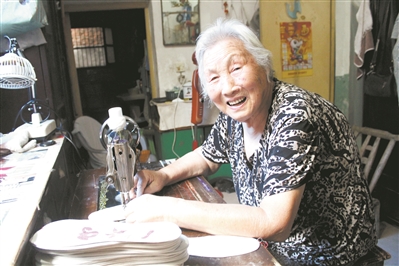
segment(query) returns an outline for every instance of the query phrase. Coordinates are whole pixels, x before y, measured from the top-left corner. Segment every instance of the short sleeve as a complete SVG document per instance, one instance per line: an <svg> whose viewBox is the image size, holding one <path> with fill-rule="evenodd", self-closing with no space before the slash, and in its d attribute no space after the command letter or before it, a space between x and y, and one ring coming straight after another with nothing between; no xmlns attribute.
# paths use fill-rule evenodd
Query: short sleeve
<svg viewBox="0 0 399 266"><path fill-rule="evenodd" d="M221 113L215 122L208 136L202 145L202 152L203 156L213 162L220 164L229 163L228 157L227 155L228 151L227 142L228 142L227 137L227 116Z"/></svg>
<svg viewBox="0 0 399 266"><path fill-rule="evenodd" d="M297 188L309 181L317 170L318 154L320 151L320 130L319 125L315 121L318 112L316 108L310 104L312 96L305 92L294 88L294 90L289 87L281 87L281 90L276 97L269 120L268 132L266 137L262 146L267 148L262 156L267 161L258 160L259 165L256 167L266 168L264 187L264 196L268 196L287 191Z"/></svg>
<svg viewBox="0 0 399 266"><path fill-rule="evenodd" d="M267 180L273 180L276 182L268 182L265 184L275 184L269 188L266 188L268 196L294 189L306 183L312 176L313 168L318 147L318 140L317 133L313 125L307 120L294 121L298 118L294 118L285 121L285 125L271 134L276 136L272 136L273 141L270 145L268 160Z"/></svg>

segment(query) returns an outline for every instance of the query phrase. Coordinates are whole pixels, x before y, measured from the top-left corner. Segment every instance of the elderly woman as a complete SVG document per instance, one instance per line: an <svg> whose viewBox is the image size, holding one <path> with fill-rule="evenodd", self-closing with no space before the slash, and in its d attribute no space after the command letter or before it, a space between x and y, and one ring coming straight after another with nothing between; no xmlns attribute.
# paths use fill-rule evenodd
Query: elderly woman
<svg viewBox="0 0 399 266"><path fill-rule="evenodd" d="M181 227L215 234L226 234L259 238L267 241L271 250L300 264L350 265L376 244L372 203L366 180L362 173L357 147L347 120L336 107L318 95L273 78L271 55L249 28L236 20L218 20L216 24L201 34L196 45L196 54L199 74L204 93L221 112L208 137L201 147L177 160L172 164L158 171L143 170L135 176L136 198L127 205L127 220L131 222L158 221L172 221ZM235 188L240 204L214 204L150 195L168 185L189 177L214 173L222 163L231 163Z"/></svg>

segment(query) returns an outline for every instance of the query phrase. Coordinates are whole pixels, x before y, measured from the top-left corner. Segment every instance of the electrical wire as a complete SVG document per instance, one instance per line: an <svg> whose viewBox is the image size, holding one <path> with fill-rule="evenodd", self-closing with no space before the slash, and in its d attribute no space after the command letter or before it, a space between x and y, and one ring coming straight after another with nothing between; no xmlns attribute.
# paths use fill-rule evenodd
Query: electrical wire
<svg viewBox="0 0 399 266"><path fill-rule="evenodd" d="M176 119L177 108L179 101L179 97L181 92L183 88L184 87L181 87L178 92L175 104L174 117L173 121L174 135L171 149L172 149L173 154L178 158L180 158L180 157L175 151L175 146L177 134L176 129L176 124L175 117Z"/></svg>
<svg viewBox="0 0 399 266"><path fill-rule="evenodd" d="M73 160L75 164L79 169L79 171L86 170L88 169L87 163L85 163L85 159L84 161L76 145L73 141L73 138L71 133L67 131L62 129L63 128L56 128L60 130L59 131L67 141L69 141L72 146L73 146L76 153L79 158L80 162L82 162L84 169L82 169L80 164L76 162L76 158L74 156L74 160Z"/></svg>

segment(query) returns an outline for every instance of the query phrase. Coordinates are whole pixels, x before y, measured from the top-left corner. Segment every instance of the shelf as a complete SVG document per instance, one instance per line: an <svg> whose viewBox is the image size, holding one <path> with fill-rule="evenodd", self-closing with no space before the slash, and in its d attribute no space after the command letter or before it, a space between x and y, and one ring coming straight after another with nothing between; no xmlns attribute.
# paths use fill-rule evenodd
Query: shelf
<svg viewBox="0 0 399 266"><path fill-rule="evenodd" d="M130 94L126 93L126 94L117 95L117 99L118 98L124 101L142 100L145 100L146 96L145 94Z"/></svg>
<svg viewBox="0 0 399 266"><path fill-rule="evenodd" d="M187 11L181 10L181 11L165 12L163 12L163 15L166 16L174 14L177 14L188 13L192 15L192 14L196 15L194 14L198 14L198 12L192 11Z"/></svg>

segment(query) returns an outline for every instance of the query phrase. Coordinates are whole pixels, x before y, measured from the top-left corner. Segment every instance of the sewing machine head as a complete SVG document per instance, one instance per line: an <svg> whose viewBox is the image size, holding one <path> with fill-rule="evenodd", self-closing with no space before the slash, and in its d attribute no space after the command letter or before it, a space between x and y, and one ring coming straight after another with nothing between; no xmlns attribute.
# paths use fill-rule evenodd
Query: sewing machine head
<svg viewBox="0 0 399 266"><path fill-rule="evenodd" d="M106 179L109 184L113 184L116 190L120 192L122 204L124 208L131 199L129 193L134 185L134 175L136 174L137 170L136 164L138 163L139 153L138 146L140 139L139 127L135 121L129 117L123 115L120 107L117 107L109 109L109 119L106 120L102 126L100 132L100 140L107 151L107 155L106 159L107 163L107 168Z"/></svg>

